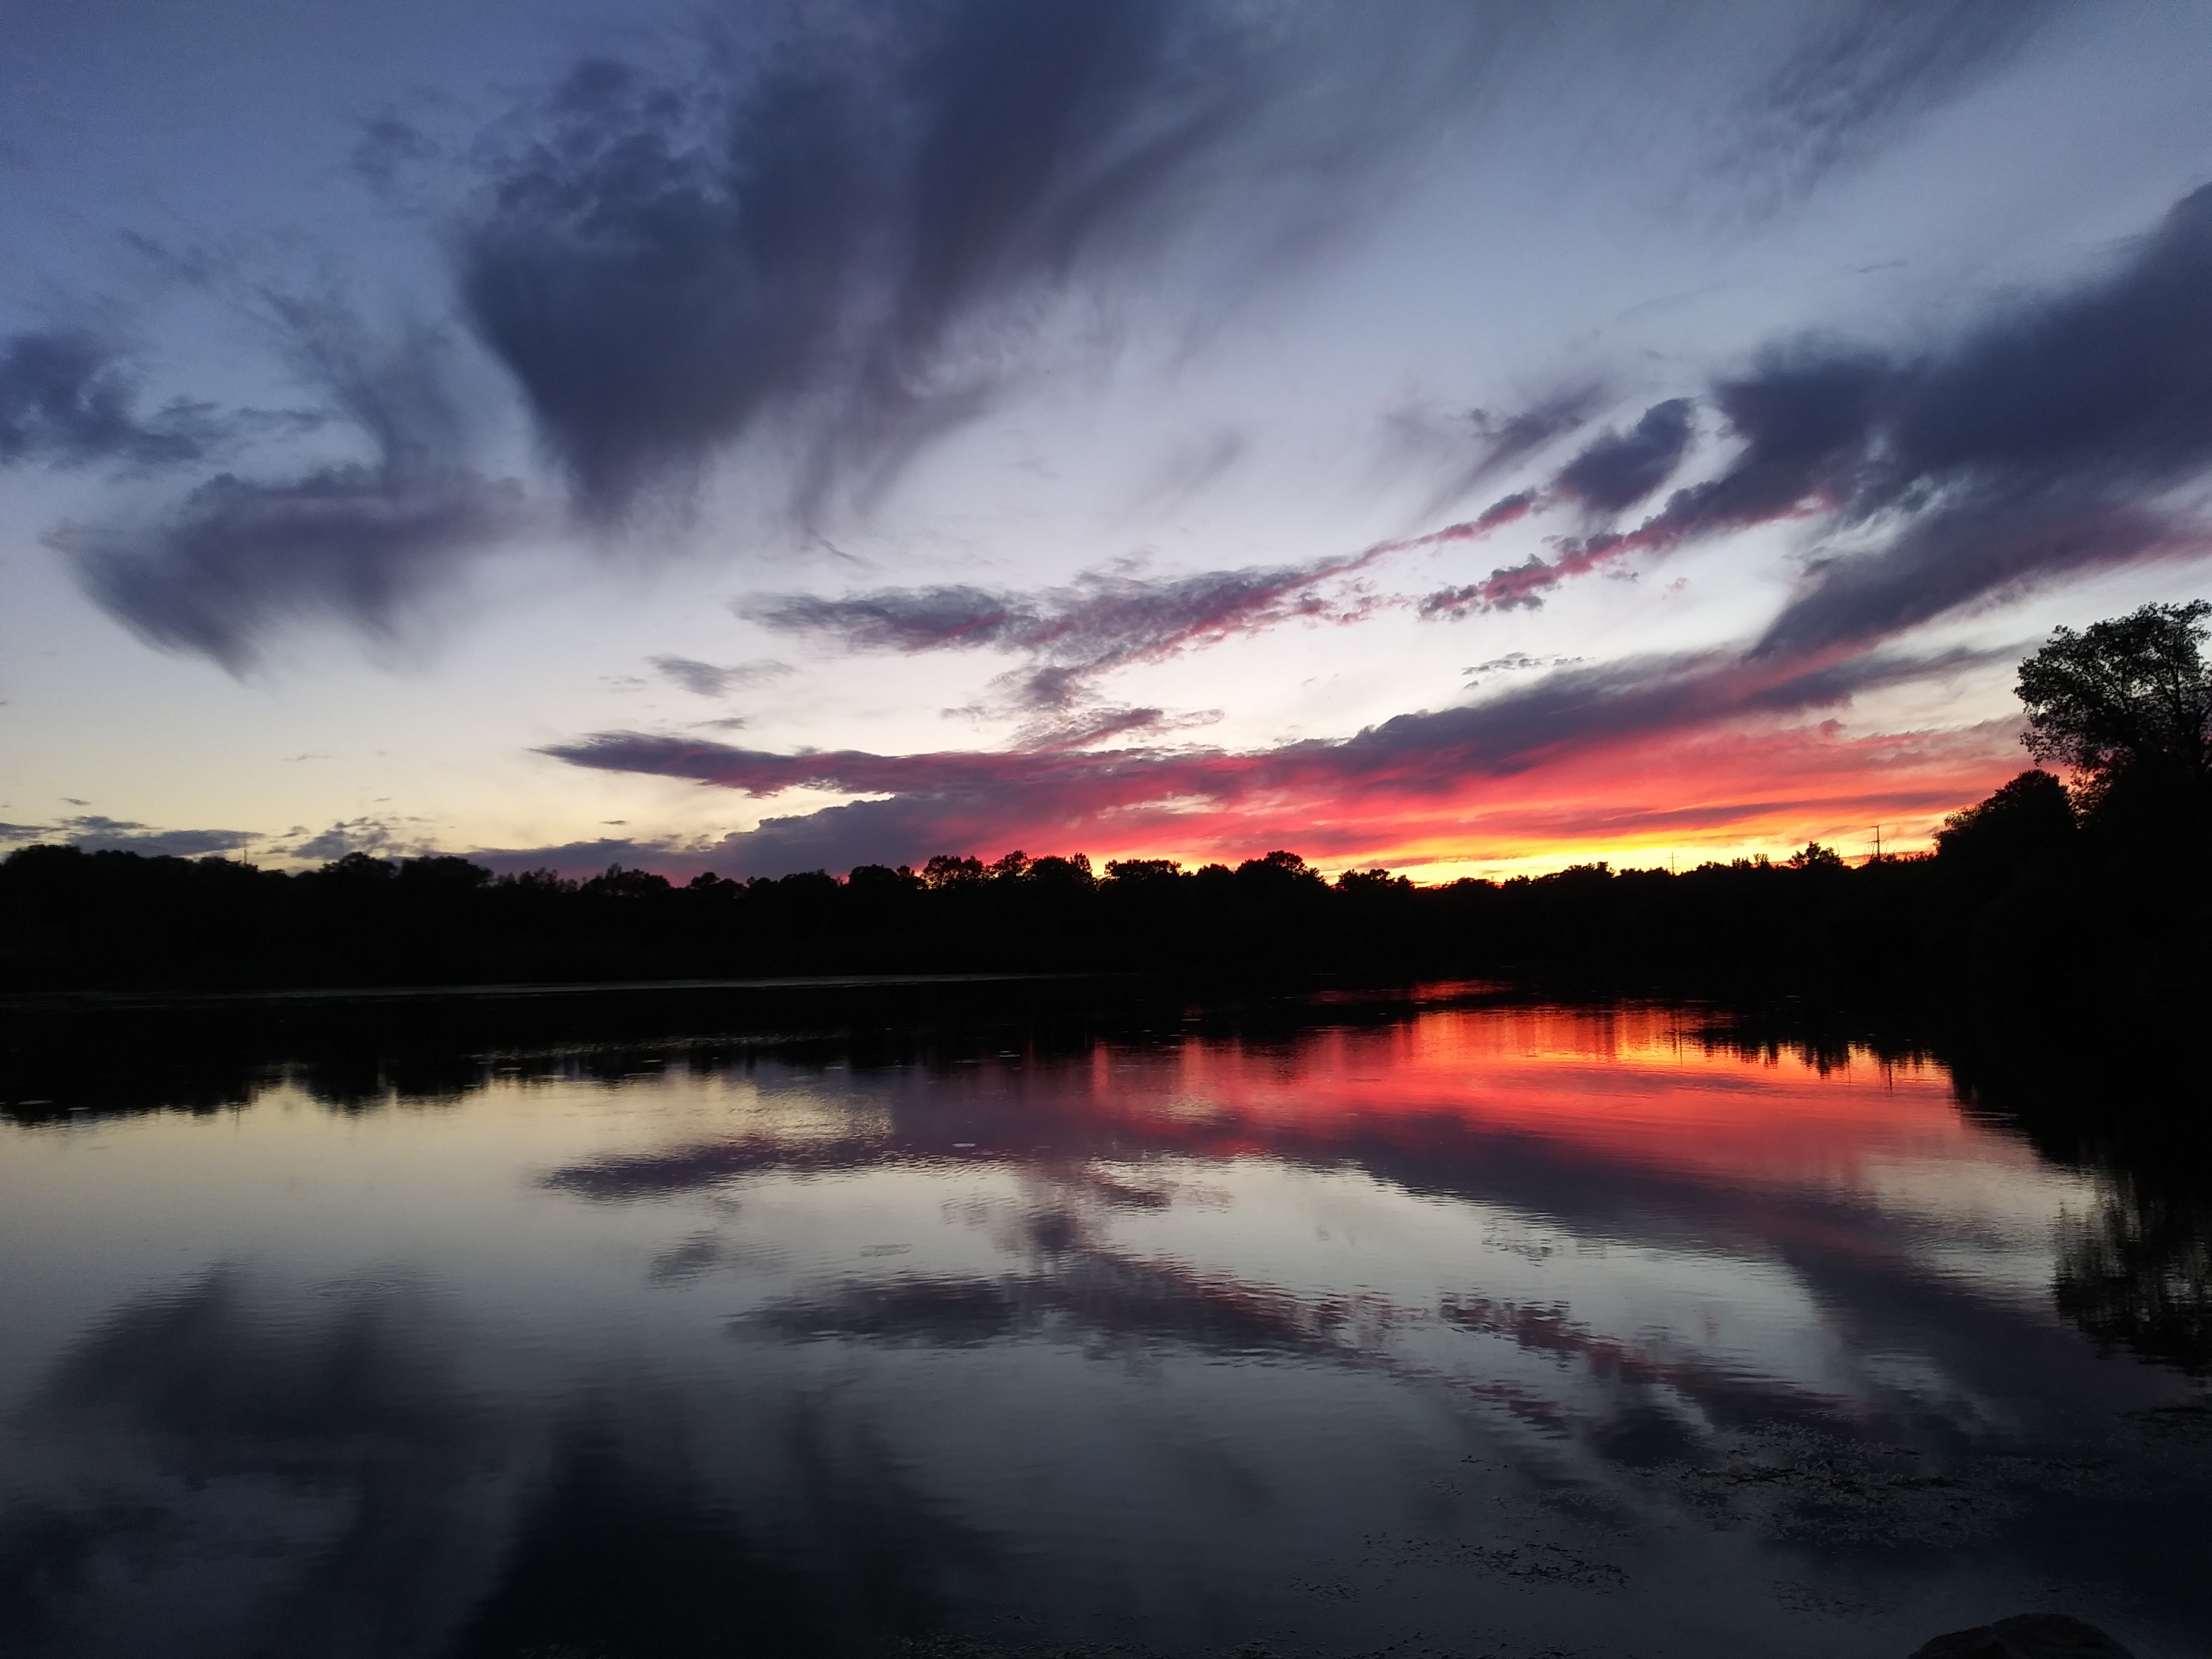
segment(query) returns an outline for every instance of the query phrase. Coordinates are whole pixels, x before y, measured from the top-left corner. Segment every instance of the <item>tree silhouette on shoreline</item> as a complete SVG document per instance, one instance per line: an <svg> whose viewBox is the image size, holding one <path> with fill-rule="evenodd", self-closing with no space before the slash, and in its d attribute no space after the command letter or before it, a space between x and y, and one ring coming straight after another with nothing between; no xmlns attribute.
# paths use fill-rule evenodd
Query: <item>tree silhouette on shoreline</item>
<svg viewBox="0 0 2212 1659"><path fill-rule="evenodd" d="M38 845L0 860L0 989L234 988L877 973L1090 971L1339 976L1529 972L1674 986L1918 999L2037 1012L2174 1014L2204 988L2203 939L2212 915L2212 687L2202 655L2212 605L2193 600L2054 633L2019 671L2029 751L2075 774L2028 770L1946 821L1934 852L1850 863L1813 842L1782 860L1741 859L1680 872L1583 864L1542 876L1419 886L1386 869L1346 870L1332 881L1291 850L1189 870L1171 859L1112 860L1100 872L1083 855L939 854L922 865L731 880L709 873L679 887L655 872L616 866L581 882L544 871L501 877L459 857L386 860L360 853L295 876L218 859L193 860Z"/></svg>

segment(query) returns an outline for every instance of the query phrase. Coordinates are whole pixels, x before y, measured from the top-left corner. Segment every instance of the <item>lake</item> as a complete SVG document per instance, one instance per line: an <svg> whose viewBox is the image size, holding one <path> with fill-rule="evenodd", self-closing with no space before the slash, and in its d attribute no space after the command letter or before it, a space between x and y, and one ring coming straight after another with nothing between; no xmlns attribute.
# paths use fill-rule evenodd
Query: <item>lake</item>
<svg viewBox="0 0 2212 1659"><path fill-rule="evenodd" d="M561 999L462 1000L12 1014L0 1198L0 1650L12 1656L528 1656L547 1659L760 1653L1898 1656L1936 1633L2032 1609L2088 1618L2146 1656L2203 1653L2212 1630L2212 1419L2190 1334L2204 1305L2202 1212L2149 1211L2125 1171L2055 1162L1930 1057L1745 1036L1694 1006L1551 1006L1476 985L1237 1001L1133 994L1102 1012L1076 988L974 985L951 999L861 989L634 994L606 1019Z"/></svg>

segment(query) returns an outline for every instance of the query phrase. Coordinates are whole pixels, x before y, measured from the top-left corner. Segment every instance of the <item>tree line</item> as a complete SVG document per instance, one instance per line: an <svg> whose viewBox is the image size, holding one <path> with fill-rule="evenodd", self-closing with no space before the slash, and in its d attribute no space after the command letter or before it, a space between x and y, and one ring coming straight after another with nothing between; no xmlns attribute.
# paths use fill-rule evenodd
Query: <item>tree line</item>
<svg viewBox="0 0 2212 1659"><path fill-rule="evenodd" d="M300 874L239 863L35 845L0 862L0 989L222 988L899 973L1060 971L1345 976L1534 972L1677 989L1823 991L2185 1016L2207 987L2203 943L2212 915L2212 689L2201 653L2212 605L2153 605L2079 632L2062 628L2020 670L2029 750L2074 778L2033 769L1948 821L1932 853L1849 864L1828 848L1670 871L1583 865L1544 876L1419 887L1388 870L1347 871L1332 881L1290 850L1190 870L1166 860L1117 860L1097 871L1082 856L933 857L920 869L878 866L738 881L705 874L680 886L647 871L616 867L581 882L544 872L502 877L459 857L383 860L360 853Z"/></svg>

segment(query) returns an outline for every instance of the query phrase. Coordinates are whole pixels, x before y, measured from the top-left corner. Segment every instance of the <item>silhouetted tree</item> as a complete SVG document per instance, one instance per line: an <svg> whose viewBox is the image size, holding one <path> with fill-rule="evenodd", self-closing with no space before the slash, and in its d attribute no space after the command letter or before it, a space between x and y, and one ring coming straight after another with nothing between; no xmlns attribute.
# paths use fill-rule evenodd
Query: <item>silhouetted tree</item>
<svg viewBox="0 0 2212 1659"><path fill-rule="evenodd" d="M1936 837L1939 858L1960 864L2009 868L2041 852L2063 848L2070 843L2076 827L2074 805L2058 778L2039 769L2022 772L1982 802L1948 817Z"/></svg>
<svg viewBox="0 0 2212 1659"><path fill-rule="evenodd" d="M2037 759L2057 761L2078 771L2093 801L2126 771L2145 767L2201 781L2212 774L2212 679L2202 656L2212 603L2198 600L2179 605L2149 604L2124 617L2100 622L2078 633L2063 626L2020 666L2017 690L2027 714L2026 746Z"/></svg>

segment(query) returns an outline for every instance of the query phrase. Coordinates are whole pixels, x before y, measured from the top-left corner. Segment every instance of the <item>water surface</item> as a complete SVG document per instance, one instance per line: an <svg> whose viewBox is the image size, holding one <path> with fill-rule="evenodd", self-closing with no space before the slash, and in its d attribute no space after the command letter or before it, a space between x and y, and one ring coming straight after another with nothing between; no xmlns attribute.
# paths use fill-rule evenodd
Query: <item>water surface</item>
<svg viewBox="0 0 2212 1659"><path fill-rule="evenodd" d="M2094 1337L2053 1288L2113 1227L2113 1179L2046 1163L2019 1133L1965 1109L1941 1066L1717 1042L1697 1009L1522 1006L1440 988L1390 1002L1048 1030L1006 1017L893 1029L331 1057L299 1039L231 1070L68 1099L69 1066L23 1072L0 1147L0 1650L32 1656L605 1656L1006 1652L1902 1656L1934 1632L2044 1607L2090 1618L2146 1656L2199 1653L2212 1620L2200 1559L2212 1528L2212 1414L2185 1368ZM135 1054L110 1026L83 1074Z"/></svg>

